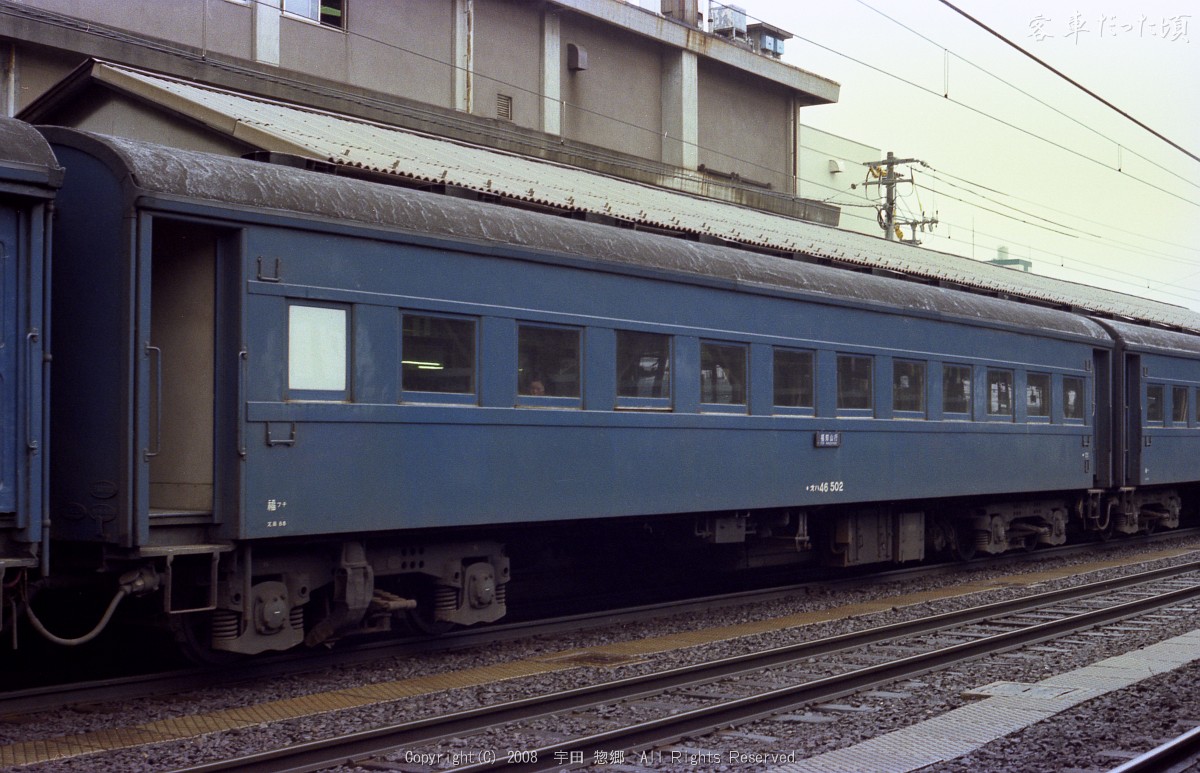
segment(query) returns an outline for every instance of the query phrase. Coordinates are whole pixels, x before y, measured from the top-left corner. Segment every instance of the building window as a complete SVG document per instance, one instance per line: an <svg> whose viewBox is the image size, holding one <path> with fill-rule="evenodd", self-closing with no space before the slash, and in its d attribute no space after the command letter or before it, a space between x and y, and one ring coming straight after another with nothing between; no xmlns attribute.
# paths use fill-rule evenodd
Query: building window
<svg viewBox="0 0 1200 773"><path fill-rule="evenodd" d="M1073 377L1064 377L1062 390L1064 419L1082 420L1084 416L1084 383L1081 378Z"/></svg>
<svg viewBox="0 0 1200 773"><path fill-rule="evenodd" d="M1013 413L1013 375L1012 371L994 370L987 370L987 411L989 415L1011 417Z"/></svg>
<svg viewBox="0 0 1200 773"><path fill-rule="evenodd" d="M618 330L616 334L617 395L622 398L670 398L670 367L671 349L669 336L655 333Z"/></svg>
<svg viewBox="0 0 1200 773"><path fill-rule="evenodd" d="M346 0L283 0L283 10L288 13L318 22L324 25L340 29L345 29L345 8Z"/></svg>
<svg viewBox="0 0 1200 773"><path fill-rule="evenodd" d="M1032 417L1049 417L1051 413L1050 399L1051 391L1051 375L1042 373L1028 373L1026 389L1027 395L1027 416Z"/></svg>
<svg viewBox="0 0 1200 773"><path fill-rule="evenodd" d="M475 323L471 320L404 314L402 324L402 389L406 391L458 394L469 394L475 392L475 362L476 342Z"/></svg>
<svg viewBox="0 0 1200 773"><path fill-rule="evenodd" d="M709 404L746 405L747 347L740 345L731 344L701 343L701 402Z"/></svg>
<svg viewBox="0 0 1200 773"><path fill-rule="evenodd" d="M523 396L536 397L568 397L579 398L581 394L581 338L579 330L528 325L521 325L518 329L518 393Z"/></svg>
<svg viewBox="0 0 1200 773"><path fill-rule="evenodd" d="M893 373L893 407L896 412L925 413L926 407L926 363L920 362L899 360L894 362Z"/></svg>
<svg viewBox="0 0 1200 773"><path fill-rule="evenodd" d="M1146 405L1146 420L1150 423L1162 424L1164 421L1164 385L1148 385L1146 393L1147 398Z"/></svg>
<svg viewBox="0 0 1200 773"><path fill-rule="evenodd" d="M1188 395L1189 389L1185 386L1174 386L1172 390L1173 401L1172 408L1173 421L1174 423L1186 426L1188 419Z"/></svg>
<svg viewBox="0 0 1200 773"><path fill-rule="evenodd" d="M873 360L870 356L838 355L837 362L837 408L843 410L870 410L873 406L873 384L872 380Z"/></svg>
<svg viewBox="0 0 1200 773"><path fill-rule="evenodd" d="M290 395L320 399L342 399L347 388L348 340L348 312L344 309L299 305L290 305L289 310L288 343L288 387ZM328 394L332 392L342 393L335 397Z"/></svg>
<svg viewBox="0 0 1200 773"><path fill-rule="evenodd" d="M963 365L944 365L943 370L943 413L948 414L964 414L968 416L972 413L972 367Z"/></svg>
<svg viewBox="0 0 1200 773"><path fill-rule="evenodd" d="M774 405L782 407L805 408L814 409L814 368L812 352L781 349L776 348L774 352Z"/></svg>

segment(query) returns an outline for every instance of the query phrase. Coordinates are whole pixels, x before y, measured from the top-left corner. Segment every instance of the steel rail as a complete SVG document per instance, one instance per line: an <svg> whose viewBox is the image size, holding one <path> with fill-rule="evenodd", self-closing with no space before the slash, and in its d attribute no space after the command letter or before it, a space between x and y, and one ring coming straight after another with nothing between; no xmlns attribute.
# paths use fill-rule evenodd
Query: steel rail
<svg viewBox="0 0 1200 773"><path fill-rule="evenodd" d="M1200 725L1191 730L1111 770L1110 773L1161 773L1165 771L1184 771L1200 760Z"/></svg>
<svg viewBox="0 0 1200 773"><path fill-rule="evenodd" d="M394 749L480 732L488 728L660 693L665 690L758 671L820 655L1021 612L1200 571L1200 561L914 620L636 677L381 728L242 757L182 768L176 773L214 773L218 771L313 771L378 755ZM1051 638L1145 612L1200 595L1200 585L1051 621L832 677L666 717L637 726L563 742L535 751L540 763L522 764L504 760L459 768L463 772L476 773L503 767L507 770L544 770L562 767L546 762L560 752L606 749L639 750L774 714L796 705L835 698L872 686L927 672L952 663Z"/></svg>

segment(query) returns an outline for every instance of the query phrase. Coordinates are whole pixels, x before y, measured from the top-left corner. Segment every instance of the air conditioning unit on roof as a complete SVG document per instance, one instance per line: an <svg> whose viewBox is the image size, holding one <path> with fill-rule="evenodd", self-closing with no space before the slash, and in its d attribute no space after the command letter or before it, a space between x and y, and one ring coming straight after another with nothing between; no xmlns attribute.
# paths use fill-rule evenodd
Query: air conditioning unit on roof
<svg viewBox="0 0 1200 773"><path fill-rule="evenodd" d="M745 9L735 6L729 6L713 3L710 8L710 14L712 22L712 33L726 37L737 38L745 38L747 26Z"/></svg>

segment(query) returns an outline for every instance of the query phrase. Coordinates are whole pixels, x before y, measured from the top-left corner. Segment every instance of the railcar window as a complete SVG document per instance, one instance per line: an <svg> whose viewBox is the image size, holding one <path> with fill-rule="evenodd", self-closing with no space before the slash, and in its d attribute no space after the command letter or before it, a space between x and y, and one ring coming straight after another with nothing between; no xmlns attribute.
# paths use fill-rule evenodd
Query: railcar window
<svg viewBox="0 0 1200 773"><path fill-rule="evenodd" d="M1147 385L1146 418L1148 422L1157 423L1161 424L1164 420L1164 385Z"/></svg>
<svg viewBox="0 0 1200 773"><path fill-rule="evenodd" d="M943 412L953 414L970 414L972 410L972 367L963 365L945 365L943 369Z"/></svg>
<svg viewBox="0 0 1200 773"><path fill-rule="evenodd" d="M837 374L837 409L871 409L873 405L873 383L872 379L873 361L870 356L838 355Z"/></svg>
<svg viewBox="0 0 1200 773"><path fill-rule="evenodd" d="M476 339L475 322L469 320L405 314L402 323L402 390L409 391L461 394L469 394L475 392L475 365Z"/></svg>
<svg viewBox="0 0 1200 773"><path fill-rule="evenodd" d="M1013 416L1013 375L1012 371L994 370L987 370L987 376L988 414L996 416Z"/></svg>
<svg viewBox="0 0 1200 773"><path fill-rule="evenodd" d="M1084 383L1082 379L1075 377L1063 377L1062 395L1064 418L1069 419L1084 419Z"/></svg>
<svg viewBox="0 0 1200 773"><path fill-rule="evenodd" d="M290 305L289 310L288 349L288 391L344 392L347 388L348 312L344 309L298 305Z"/></svg>
<svg viewBox="0 0 1200 773"><path fill-rule="evenodd" d="M580 381L581 341L580 333L577 329L554 328L529 325L520 325L518 331L518 391L521 396L577 397L581 396Z"/></svg>
<svg viewBox="0 0 1200 773"><path fill-rule="evenodd" d="M746 405L747 348L743 345L708 343L701 342L701 402L709 404Z"/></svg>
<svg viewBox="0 0 1200 773"><path fill-rule="evenodd" d="M782 349L776 348L773 353L774 357L774 405L786 407L814 408L814 369L812 352Z"/></svg>
<svg viewBox="0 0 1200 773"><path fill-rule="evenodd" d="M1186 425L1188 420L1188 388L1184 386L1176 386L1172 388L1173 401L1172 406L1173 422L1179 424Z"/></svg>
<svg viewBox="0 0 1200 773"><path fill-rule="evenodd" d="M670 367L671 349L669 336L655 333L618 330L616 334L616 359L618 396L633 398L666 398L670 396Z"/></svg>
<svg viewBox="0 0 1200 773"><path fill-rule="evenodd" d="M926 363L919 362L899 360L894 362L893 371L893 407L895 411L914 412L924 413L926 408Z"/></svg>
<svg viewBox="0 0 1200 773"><path fill-rule="evenodd" d="M1027 414L1031 417L1049 417L1051 413L1051 374L1039 373L1028 373L1026 386L1027 398Z"/></svg>

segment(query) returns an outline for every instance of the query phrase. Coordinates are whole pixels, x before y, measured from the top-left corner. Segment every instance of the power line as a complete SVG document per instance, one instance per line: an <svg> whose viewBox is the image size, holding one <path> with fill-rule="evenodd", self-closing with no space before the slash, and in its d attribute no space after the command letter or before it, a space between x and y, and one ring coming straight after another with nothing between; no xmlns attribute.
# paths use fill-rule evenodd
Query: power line
<svg viewBox="0 0 1200 773"><path fill-rule="evenodd" d="M1007 38L1003 35L959 8L947 0L938 0L944 5L967 19L998 39L1104 105L1159 139L1196 161L1200 161L1200 157L1162 134L1102 97Z"/></svg>
<svg viewBox="0 0 1200 773"><path fill-rule="evenodd" d="M864 0L856 0L859 4L877 14L936 48L940 49L948 56L952 56L981 74L1004 85L1089 132L1129 152L1146 163L1166 173L1191 186L1200 188L1200 183L1152 160L1130 148L1123 148L1117 141L1090 125L985 68L975 63L890 15L876 8ZM944 97L949 99L948 72Z"/></svg>
<svg viewBox="0 0 1200 773"><path fill-rule="evenodd" d="M942 176L948 177L970 186L1040 207L1046 210L1070 217L1084 222L1143 239L1158 242L1164 245L1192 252L1200 252L1200 247L1178 243L1130 230L1110 223L1091 219L1035 201L989 187L942 170L930 167L925 170L931 177L954 187L958 187L946 180ZM1109 238L1109 241L1141 251L1145 254L1158 256L1172 261L1193 264L1196 258L1177 257L1139 245L1134 245ZM1105 238L1079 228L1074 228L1081 233L1101 238ZM966 188L961 188L983 198L989 198ZM1022 211L998 201L1001 206L1007 206L1017 211Z"/></svg>

